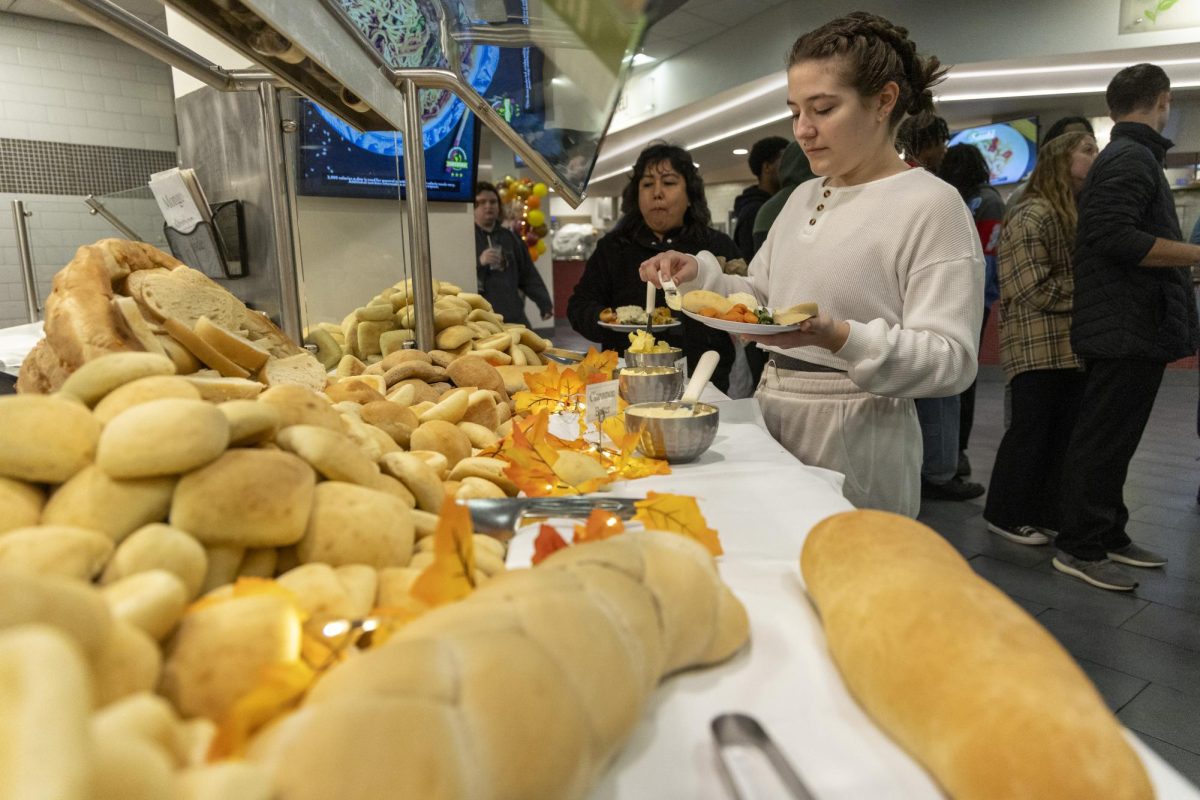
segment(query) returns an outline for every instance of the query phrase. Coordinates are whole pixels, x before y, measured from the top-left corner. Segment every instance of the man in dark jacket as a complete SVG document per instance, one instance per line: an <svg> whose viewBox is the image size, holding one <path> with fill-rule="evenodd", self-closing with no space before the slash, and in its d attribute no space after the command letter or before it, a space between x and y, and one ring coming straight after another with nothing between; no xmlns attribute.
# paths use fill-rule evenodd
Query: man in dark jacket
<svg viewBox="0 0 1200 800"><path fill-rule="evenodd" d="M746 262L750 262L757 251L753 234L756 216L762 205L781 188L780 171L781 156L788 144L788 140L777 136L762 139L756 142L749 153L748 164L758 183L747 188L735 199L734 210L736 221L733 238Z"/></svg>
<svg viewBox="0 0 1200 800"><path fill-rule="evenodd" d="M498 190L491 183L479 182L476 186L474 206L476 267L478 293L490 302L495 312L509 322L530 325L525 313L525 295L539 307L543 321L553 317L553 301L529 254L528 247L517 235L500 224L500 203Z"/></svg>
<svg viewBox="0 0 1200 800"><path fill-rule="evenodd" d="M1169 116L1171 98L1169 78L1159 66L1140 63L1119 72L1107 87L1106 98L1114 123L1111 141L1094 163L1081 193L1076 243L1074 251L1075 287L1071 338L1073 350L1086 362L1087 380L1082 409L1065 456L1062 496L1063 510L1054 568L1103 589L1130 591L1138 584L1118 563L1139 567L1162 567L1167 559L1132 542L1124 530L1129 515L1121 497L1128 467L1145 428L1167 363L1194 354L1200 344L1200 329L1188 268L1200 261L1200 247L1183 242L1171 192L1164 173L1165 156L1172 143L1161 135Z"/></svg>

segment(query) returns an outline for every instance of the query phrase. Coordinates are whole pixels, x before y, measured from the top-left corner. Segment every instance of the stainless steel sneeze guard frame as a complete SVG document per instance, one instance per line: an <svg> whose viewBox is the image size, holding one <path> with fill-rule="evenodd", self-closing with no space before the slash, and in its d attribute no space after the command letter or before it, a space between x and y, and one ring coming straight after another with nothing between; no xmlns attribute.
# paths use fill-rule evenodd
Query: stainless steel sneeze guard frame
<svg viewBox="0 0 1200 800"><path fill-rule="evenodd" d="M615 46L622 49L618 63L608 65L614 81L607 88L603 122L593 142L587 169L575 188L542 154L518 134L464 78L458 68L459 39L522 44L519 29L537 26L466 26L466 30L450 30L448 3L462 0L437 0L439 42L454 70L431 68L391 68L347 17L320 0L166 0L167 4L250 60L264 66L270 74L224 70L107 0L55 0L118 38L221 91L261 90L274 77L324 106L361 130L390 129L399 131L405 143L420 137L421 123L418 89L440 89L454 93L571 205L578 205L622 86L645 29L644 0L604 0L594 4L579 0L541 0L548 15L559 5L575 24L579 50L589 56L587 40L603 46L611 61ZM409 251L414 287L422 299L432 286L423 147L412 147L404 152L408 188L421 187L421 191L410 191L405 213L410 224ZM281 322L286 332L300 339L299 293L284 291L281 297ZM431 299L417 305L417 346L428 351L434 347ZM528 43L555 47L571 41L572 29L563 26L557 31L528 33ZM295 266L290 257L280 261L279 268L292 267L291 279L280 279L281 289L295 289ZM617 19L634 20L626 36ZM607 15L598 10L601 5L611 10Z"/></svg>

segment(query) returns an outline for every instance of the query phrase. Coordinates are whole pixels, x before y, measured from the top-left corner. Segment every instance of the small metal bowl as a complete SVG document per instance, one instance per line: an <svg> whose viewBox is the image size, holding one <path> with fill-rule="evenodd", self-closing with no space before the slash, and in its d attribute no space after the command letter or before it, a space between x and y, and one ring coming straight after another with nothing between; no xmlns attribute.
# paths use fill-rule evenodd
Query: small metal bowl
<svg viewBox="0 0 1200 800"><path fill-rule="evenodd" d="M679 407L674 403L644 403L630 406L625 411L626 426L628 430L639 434L638 447L648 457L665 459L671 463L682 463L694 460L704 453L711 445L718 429L719 413L717 407L697 402L695 415L676 417L653 417L640 414L639 409L670 409Z"/></svg>
<svg viewBox="0 0 1200 800"><path fill-rule="evenodd" d="M673 401L679 399L683 390L683 372L674 366L655 366L653 367L627 367L621 370L618 376L620 397L630 404Z"/></svg>
<svg viewBox="0 0 1200 800"><path fill-rule="evenodd" d="M677 361L684 356L682 349L673 347L664 352L650 353L638 353L625 350L624 357L626 365L632 367L675 366Z"/></svg>

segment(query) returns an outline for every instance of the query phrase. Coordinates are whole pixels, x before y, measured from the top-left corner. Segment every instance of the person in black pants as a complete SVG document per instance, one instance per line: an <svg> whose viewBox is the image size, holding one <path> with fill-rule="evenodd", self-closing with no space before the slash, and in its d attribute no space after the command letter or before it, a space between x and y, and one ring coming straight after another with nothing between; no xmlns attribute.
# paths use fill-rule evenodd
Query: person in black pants
<svg viewBox="0 0 1200 800"><path fill-rule="evenodd" d="M477 284L478 293L490 302L494 312L502 316L506 322L522 324L531 328L525 312L525 297L531 299L538 306L543 322L553 317L553 301L531 258L527 247L515 233L501 224L501 208L498 190L492 184L480 181L476 184L474 205Z"/></svg>
<svg viewBox="0 0 1200 800"><path fill-rule="evenodd" d="M1200 246L1184 243L1163 164L1171 142L1161 135L1169 116L1171 98L1169 78L1159 66L1141 63L1120 71L1107 86L1106 98L1114 123L1110 143L1097 158L1082 190L1074 260L1076 281L1071 340L1074 351L1085 360L1087 379L1081 411L1070 441L1064 465L1062 520L1053 567L1062 572L1104 589L1131 591L1138 583L1121 565L1161 567L1167 558L1133 543L1124 529L1129 516L1122 495L1128 467L1149 418L1166 364L1197 352L1200 330L1188 267L1200 262Z"/></svg>
<svg viewBox="0 0 1200 800"><path fill-rule="evenodd" d="M1012 392L1012 420L1000 443L992 473L984 515L990 531L1019 544L1044 546L1060 525L1059 507L1062 464L1086 384L1081 362L1070 347L1070 330L1074 280L1070 251L1077 225L1076 199L1098 150L1095 140L1089 133L1070 133L1044 146L1026 192L1006 216L998 247L1001 359Z"/></svg>

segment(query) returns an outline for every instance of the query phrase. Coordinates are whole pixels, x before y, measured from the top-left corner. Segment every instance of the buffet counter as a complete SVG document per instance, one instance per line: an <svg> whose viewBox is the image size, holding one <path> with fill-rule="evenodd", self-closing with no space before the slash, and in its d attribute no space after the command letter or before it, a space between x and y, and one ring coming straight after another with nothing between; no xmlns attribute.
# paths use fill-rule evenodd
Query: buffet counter
<svg viewBox="0 0 1200 800"><path fill-rule="evenodd" d="M672 474L612 485L613 495L640 496L649 491L682 493L697 497L708 524L719 532L725 554L718 559L722 577L748 610L751 626L750 646L725 664L675 675L662 683L635 733L593 794L596 800L664 798L727 800L730 795L722 782L710 722L721 713L742 712L757 718L812 791L821 800L943 797L929 775L875 725L848 692L826 648L820 621L805 592L797 561L810 527L825 517L852 507L840 494L841 474L802 465L766 433L754 400L720 401L721 423L714 445L697 462L672 466ZM1200 792L1131 733L1126 734L1150 773L1158 798L1200 798ZM509 566L529 564L536 526L526 526L512 542Z"/></svg>

